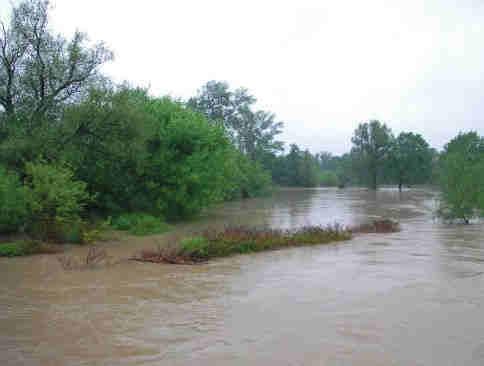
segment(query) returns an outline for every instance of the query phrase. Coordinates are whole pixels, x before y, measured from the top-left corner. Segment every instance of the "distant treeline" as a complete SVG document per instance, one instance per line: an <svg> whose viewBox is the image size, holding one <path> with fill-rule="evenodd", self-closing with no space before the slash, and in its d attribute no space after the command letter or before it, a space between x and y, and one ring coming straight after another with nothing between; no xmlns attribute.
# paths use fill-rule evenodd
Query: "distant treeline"
<svg viewBox="0 0 484 366"><path fill-rule="evenodd" d="M33 237L63 241L84 241L89 237L87 227L97 218L118 218L127 213L142 213L117 222L153 223L152 217L174 220L195 215L210 204L232 199L252 197L269 193L273 182L279 185L312 187L322 185L342 187L351 184L365 184L375 189L379 183L414 184L436 182L438 177L450 177L452 169L472 163L472 171L454 175L454 179L482 177L482 138L475 134L458 136L473 148L454 149L452 142L441 155L432 150L420 135L405 132L394 138L387 126L377 121L361 124L355 132L352 151L339 157L324 153L314 155L293 145L284 154L284 144L276 139L284 126L273 113L255 109L256 98L243 88L232 90L226 82L210 81L187 101L152 96L145 90L125 84L117 85L100 73L100 67L113 58L112 53L102 43L89 46L85 34L78 32L69 40L52 32L48 25L49 1L27 0L13 7L10 25L1 24L0 40L0 233L24 232ZM483 206L466 203L464 209L466 217ZM471 201L482 203L482 183ZM469 183L465 193L474 189L475 183ZM458 156L456 151L473 156Z"/></svg>
<svg viewBox="0 0 484 366"><path fill-rule="evenodd" d="M337 186L342 188L349 185L358 186L366 186L373 189L382 184L398 186L400 190L405 186L409 186L417 184L438 184L439 154L435 149L431 148L421 135L410 132L402 132L398 136L394 136L386 125L376 121L371 121L367 123L361 123L355 131L352 139L353 147L350 152L338 156L325 151L313 154L307 150L302 150L295 144L291 145L288 154L273 155L264 159L264 166L271 171L274 182L282 185L310 187L323 186Z"/></svg>

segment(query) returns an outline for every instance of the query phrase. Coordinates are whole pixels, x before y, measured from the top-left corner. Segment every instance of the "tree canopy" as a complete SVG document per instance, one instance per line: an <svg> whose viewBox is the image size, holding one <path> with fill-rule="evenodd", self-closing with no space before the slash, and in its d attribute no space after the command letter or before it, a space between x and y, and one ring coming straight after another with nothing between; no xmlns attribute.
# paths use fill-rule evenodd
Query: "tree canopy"
<svg viewBox="0 0 484 366"><path fill-rule="evenodd" d="M71 40L66 40L63 36L53 33L49 28L49 1L43 0L31 0L22 2L13 9L10 24L0 23L0 105L4 108L6 120L20 119L29 126L36 126L47 118L56 118L62 106L79 100L81 93L86 92L85 84L94 82L100 77L99 66L112 59L112 54L101 42L91 47L87 46L87 35L77 31Z"/></svg>
<svg viewBox="0 0 484 366"><path fill-rule="evenodd" d="M467 224L472 217L484 215L484 137L479 136L476 132L469 132L467 133L461 133L453 139L445 146L440 158L440 185L442 193L442 201L439 213L445 218L451 219L455 218L462 219Z"/></svg>
<svg viewBox="0 0 484 366"><path fill-rule="evenodd" d="M385 160L388 156L393 138L391 130L383 123L373 119L372 121L360 124L354 133L352 140L353 146L352 153L356 160L362 176L367 175L366 179L369 185L372 189L376 189L378 185L378 178Z"/></svg>
<svg viewBox="0 0 484 366"><path fill-rule="evenodd" d="M403 184L414 184L425 183L430 180L432 173L432 152L428 144L421 135L410 132L402 132L392 142L389 149L388 169L401 191Z"/></svg>

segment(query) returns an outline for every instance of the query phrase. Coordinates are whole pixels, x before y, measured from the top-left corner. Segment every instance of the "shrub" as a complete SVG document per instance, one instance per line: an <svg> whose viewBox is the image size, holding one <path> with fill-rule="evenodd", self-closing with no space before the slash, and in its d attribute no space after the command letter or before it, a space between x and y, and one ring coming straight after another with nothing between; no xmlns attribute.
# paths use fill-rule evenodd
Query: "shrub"
<svg viewBox="0 0 484 366"><path fill-rule="evenodd" d="M230 199L249 198L263 196L269 194L272 188L272 182L270 174L257 162L252 161L237 151L232 151L227 157L225 161L225 167L228 172L224 195L225 199L232 200Z"/></svg>
<svg viewBox="0 0 484 366"><path fill-rule="evenodd" d="M17 231L25 222L27 214L26 193L24 188L21 184L17 175L7 171L2 167L0 167L0 233L14 232Z"/></svg>
<svg viewBox="0 0 484 366"><path fill-rule="evenodd" d="M159 234L168 231L169 225L164 222L159 218L148 214L142 213L127 213L119 216L111 220L111 226L118 230L128 231L132 234L137 235L146 235Z"/></svg>
<svg viewBox="0 0 484 366"><path fill-rule="evenodd" d="M21 241L17 241L19 242L13 242L0 244L0 256L7 257L21 256L25 255L30 254L31 249L29 243L27 242Z"/></svg>
<svg viewBox="0 0 484 366"><path fill-rule="evenodd" d="M74 241L80 241L81 234L74 232L82 230L82 221L80 216L84 208L90 197L86 190L86 183L75 180L72 172L69 168L62 166L49 165L43 162L26 164L27 182L27 193L29 212L30 216L28 226L30 234L34 237L42 239L51 239L59 241L70 239Z"/></svg>
<svg viewBox="0 0 484 366"><path fill-rule="evenodd" d="M46 244L37 241L29 240L23 240L19 241L0 244L0 257L4 256L5 257L24 256L28 255L46 253L44 254L58 253L60 250L60 248L56 246L50 246Z"/></svg>
<svg viewBox="0 0 484 366"><path fill-rule="evenodd" d="M206 238L199 236L194 237L189 237L181 240L180 244L181 250L181 254L188 257L200 259L204 259L208 258L209 252L209 247L210 243Z"/></svg>

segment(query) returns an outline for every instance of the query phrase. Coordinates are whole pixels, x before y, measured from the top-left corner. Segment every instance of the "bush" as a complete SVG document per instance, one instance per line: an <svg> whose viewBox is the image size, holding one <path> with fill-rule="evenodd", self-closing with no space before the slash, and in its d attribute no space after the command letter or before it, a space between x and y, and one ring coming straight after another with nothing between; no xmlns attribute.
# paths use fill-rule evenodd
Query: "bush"
<svg viewBox="0 0 484 366"><path fill-rule="evenodd" d="M7 257L24 256L28 255L45 253L46 254L58 253L60 250L60 248L51 246L37 241L27 240L13 242L0 244L0 257Z"/></svg>
<svg viewBox="0 0 484 366"><path fill-rule="evenodd" d="M262 196L269 194L272 188L272 180L270 175L259 163L249 160L248 158L237 151L232 151L227 157L225 163L225 167L228 172L227 177L227 183L225 186L225 199L232 200L232 199L247 198Z"/></svg>
<svg viewBox="0 0 484 366"><path fill-rule="evenodd" d="M195 237L191 237L181 240L180 244L182 256L187 256L193 258L204 259L208 258L209 253L209 249L210 243L206 238L199 236Z"/></svg>
<svg viewBox="0 0 484 366"><path fill-rule="evenodd" d="M6 243L0 244L0 256L7 257L21 256L25 255L30 254L30 247L27 242L19 241L20 242L16 242Z"/></svg>
<svg viewBox="0 0 484 366"><path fill-rule="evenodd" d="M27 214L27 209L26 192L24 188L21 184L17 175L6 171L3 167L0 167L0 232L5 233L18 231L25 222Z"/></svg>
<svg viewBox="0 0 484 366"><path fill-rule="evenodd" d="M146 235L159 234L165 232L169 230L169 225L162 221L161 219L151 215L142 213L127 213L119 216L111 220L111 226L118 230L128 231L134 235Z"/></svg>
<svg viewBox="0 0 484 366"><path fill-rule="evenodd" d="M26 164L27 182L27 192L29 215L28 230L33 237L45 240L50 239L58 241L63 241L70 238L75 241L80 241L81 234L72 233L77 230L82 230L82 220L80 216L84 208L90 197L86 190L86 183L75 180L72 172L69 168L62 166L49 165L43 162Z"/></svg>

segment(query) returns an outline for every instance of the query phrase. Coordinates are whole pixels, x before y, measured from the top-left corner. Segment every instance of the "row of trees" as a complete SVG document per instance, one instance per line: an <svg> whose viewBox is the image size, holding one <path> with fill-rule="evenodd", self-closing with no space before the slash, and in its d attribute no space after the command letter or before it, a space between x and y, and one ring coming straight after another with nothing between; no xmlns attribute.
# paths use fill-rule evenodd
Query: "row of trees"
<svg viewBox="0 0 484 366"><path fill-rule="evenodd" d="M390 129L379 121L374 120L367 123L360 124L354 133L352 140L353 146L351 153L354 168L360 182L365 183L372 189L376 189L380 181L397 184L400 190L404 184L408 185L430 183L433 176L433 163L436 153L429 145L421 135L410 132L402 132L395 138Z"/></svg>
<svg viewBox="0 0 484 366"><path fill-rule="evenodd" d="M279 144L274 148L261 149L258 153L251 155L252 159L261 163L271 174L274 182L283 186L299 186L303 187L330 186L365 185L373 189L377 188L379 184L397 184L400 190L406 185L435 183L438 165L438 155L435 149L432 149L421 135L410 132L403 132L395 137L387 126L378 121L371 121L359 125L355 131L352 140L353 146L350 152L339 156L335 156L328 152L324 152L313 154L308 150L304 150L295 144L291 144L286 154L282 152Z"/></svg>

